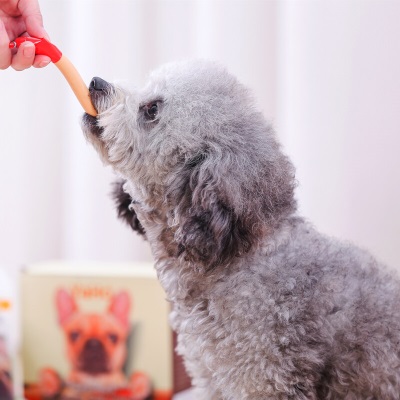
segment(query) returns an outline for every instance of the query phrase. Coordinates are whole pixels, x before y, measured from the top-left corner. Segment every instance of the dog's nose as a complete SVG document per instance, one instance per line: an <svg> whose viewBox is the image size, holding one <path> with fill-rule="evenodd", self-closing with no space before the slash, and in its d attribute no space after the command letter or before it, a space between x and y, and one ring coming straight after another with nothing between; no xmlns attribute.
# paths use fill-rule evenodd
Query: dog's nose
<svg viewBox="0 0 400 400"><path fill-rule="evenodd" d="M106 90L107 86L109 86L109 83L101 78L97 77L94 77L90 83L90 84L89 88L93 90L100 91Z"/></svg>
<svg viewBox="0 0 400 400"><path fill-rule="evenodd" d="M93 339L90 339L86 342L84 347L85 347L86 350L98 350L104 347L103 346L103 345L99 340L95 339L91 338Z"/></svg>

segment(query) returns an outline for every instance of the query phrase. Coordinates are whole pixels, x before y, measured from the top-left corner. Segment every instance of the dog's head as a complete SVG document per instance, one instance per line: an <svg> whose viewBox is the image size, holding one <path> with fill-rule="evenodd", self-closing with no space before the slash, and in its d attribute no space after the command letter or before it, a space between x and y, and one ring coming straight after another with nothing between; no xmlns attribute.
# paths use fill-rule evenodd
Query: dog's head
<svg viewBox="0 0 400 400"><path fill-rule="evenodd" d="M91 375L105 374L114 372L121 371L126 358L126 341L129 330L128 316L129 312L129 298L127 292L120 292L112 297L108 310L104 314L86 313L80 312L73 296L63 289L59 289L56 295L56 302L59 322L64 332L67 346L67 355L74 371L81 372Z"/></svg>
<svg viewBox="0 0 400 400"><path fill-rule="evenodd" d="M294 171L289 161L281 152L272 130L263 117L255 108L249 91L221 67L208 61L190 61L166 65L152 74L146 87L139 91L129 91L97 78L93 79L90 89L92 101L99 113L97 119L86 114L83 119L83 130L89 141L95 146L104 162L113 166L128 182L128 192L139 193L142 198L137 199L158 210L166 217L180 257L208 268L231 262L234 258L250 251L294 209ZM132 219L132 212L121 213L125 219ZM120 206L126 199L120 190Z"/></svg>

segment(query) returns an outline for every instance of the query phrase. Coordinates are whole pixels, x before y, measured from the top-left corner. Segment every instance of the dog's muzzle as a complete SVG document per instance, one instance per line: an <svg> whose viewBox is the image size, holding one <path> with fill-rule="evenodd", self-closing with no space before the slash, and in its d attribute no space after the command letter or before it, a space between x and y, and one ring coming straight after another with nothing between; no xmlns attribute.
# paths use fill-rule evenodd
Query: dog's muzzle
<svg viewBox="0 0 400 400"><path fill-rule="evenodd" d="M92 102L94 106L98 112L104 110L101 110L101 104L105 102L107 97L113 92L113 86L109 83L101 78L97 77L93 77L90 83L89 88L89 92Z"/></svg>
<svg viewBox="0 0 400 400"><path fill-rule="evenodd" d="M109 83L101 78L97 77L93 77L90 83L89 88L89 93L91 101L97 112L101 112L105 107L105 103L107 103L107 98L113 91L113 86ZM102 128L98 126L98 119L86 113L83 118L84 125L87 127L92 134L99 138L103 132Z"/></svg>
<svg viewBox="0 0 400 400"><path fill-rule="evenodd" d="M79 358L80 364L80 368L82 371L92 375L94 375L108 372L108 357L105 348L103 344L100 340L94 338L90 338L85 344Z"/></svg>
<svg viewBox="0 0 400 400"><path fill-rule="evenodd" d="M106 81L101 78L97 77L94 77L90 83L89 90L90 91L108 91L110 87L110 84Z"/></svg>

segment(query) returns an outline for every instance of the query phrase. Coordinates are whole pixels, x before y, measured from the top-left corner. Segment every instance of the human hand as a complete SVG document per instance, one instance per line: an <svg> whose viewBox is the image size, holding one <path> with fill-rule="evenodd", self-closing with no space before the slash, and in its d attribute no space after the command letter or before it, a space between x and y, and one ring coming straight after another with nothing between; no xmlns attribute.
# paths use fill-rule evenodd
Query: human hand
<svg viewBox="0 0 400 400"><path fill-rule="evenodd" d="M9 42L20 36L24 36L28 35L49 40L49 38L43 26L43 21L38 2L38 0L0 0L0 69L5 69L10 66L16 70L21 71L32 66L39 68L48 65L51 61L48 56L40 55L35 55L35 47L33 43L26 41L16 50L9 50Z"/></svg>

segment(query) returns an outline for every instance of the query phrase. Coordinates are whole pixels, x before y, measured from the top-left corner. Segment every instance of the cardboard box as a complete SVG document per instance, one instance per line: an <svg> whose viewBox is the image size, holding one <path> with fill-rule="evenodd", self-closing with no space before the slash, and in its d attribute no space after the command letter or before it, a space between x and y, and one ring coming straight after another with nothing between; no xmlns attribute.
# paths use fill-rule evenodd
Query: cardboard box
<svg viewBox="0 0 400 400"><path fill-rule="evenodd" d="M52 398L90 400L113 399L139 400L144 399L171 399L173 394L185 389L190 385L181 362L174 351L174 336L168 325L169 305L151 264L75 264L55 262L31 265L24 269L21 279L22 359L26 387L25 396L29 399Z"/></svg>

